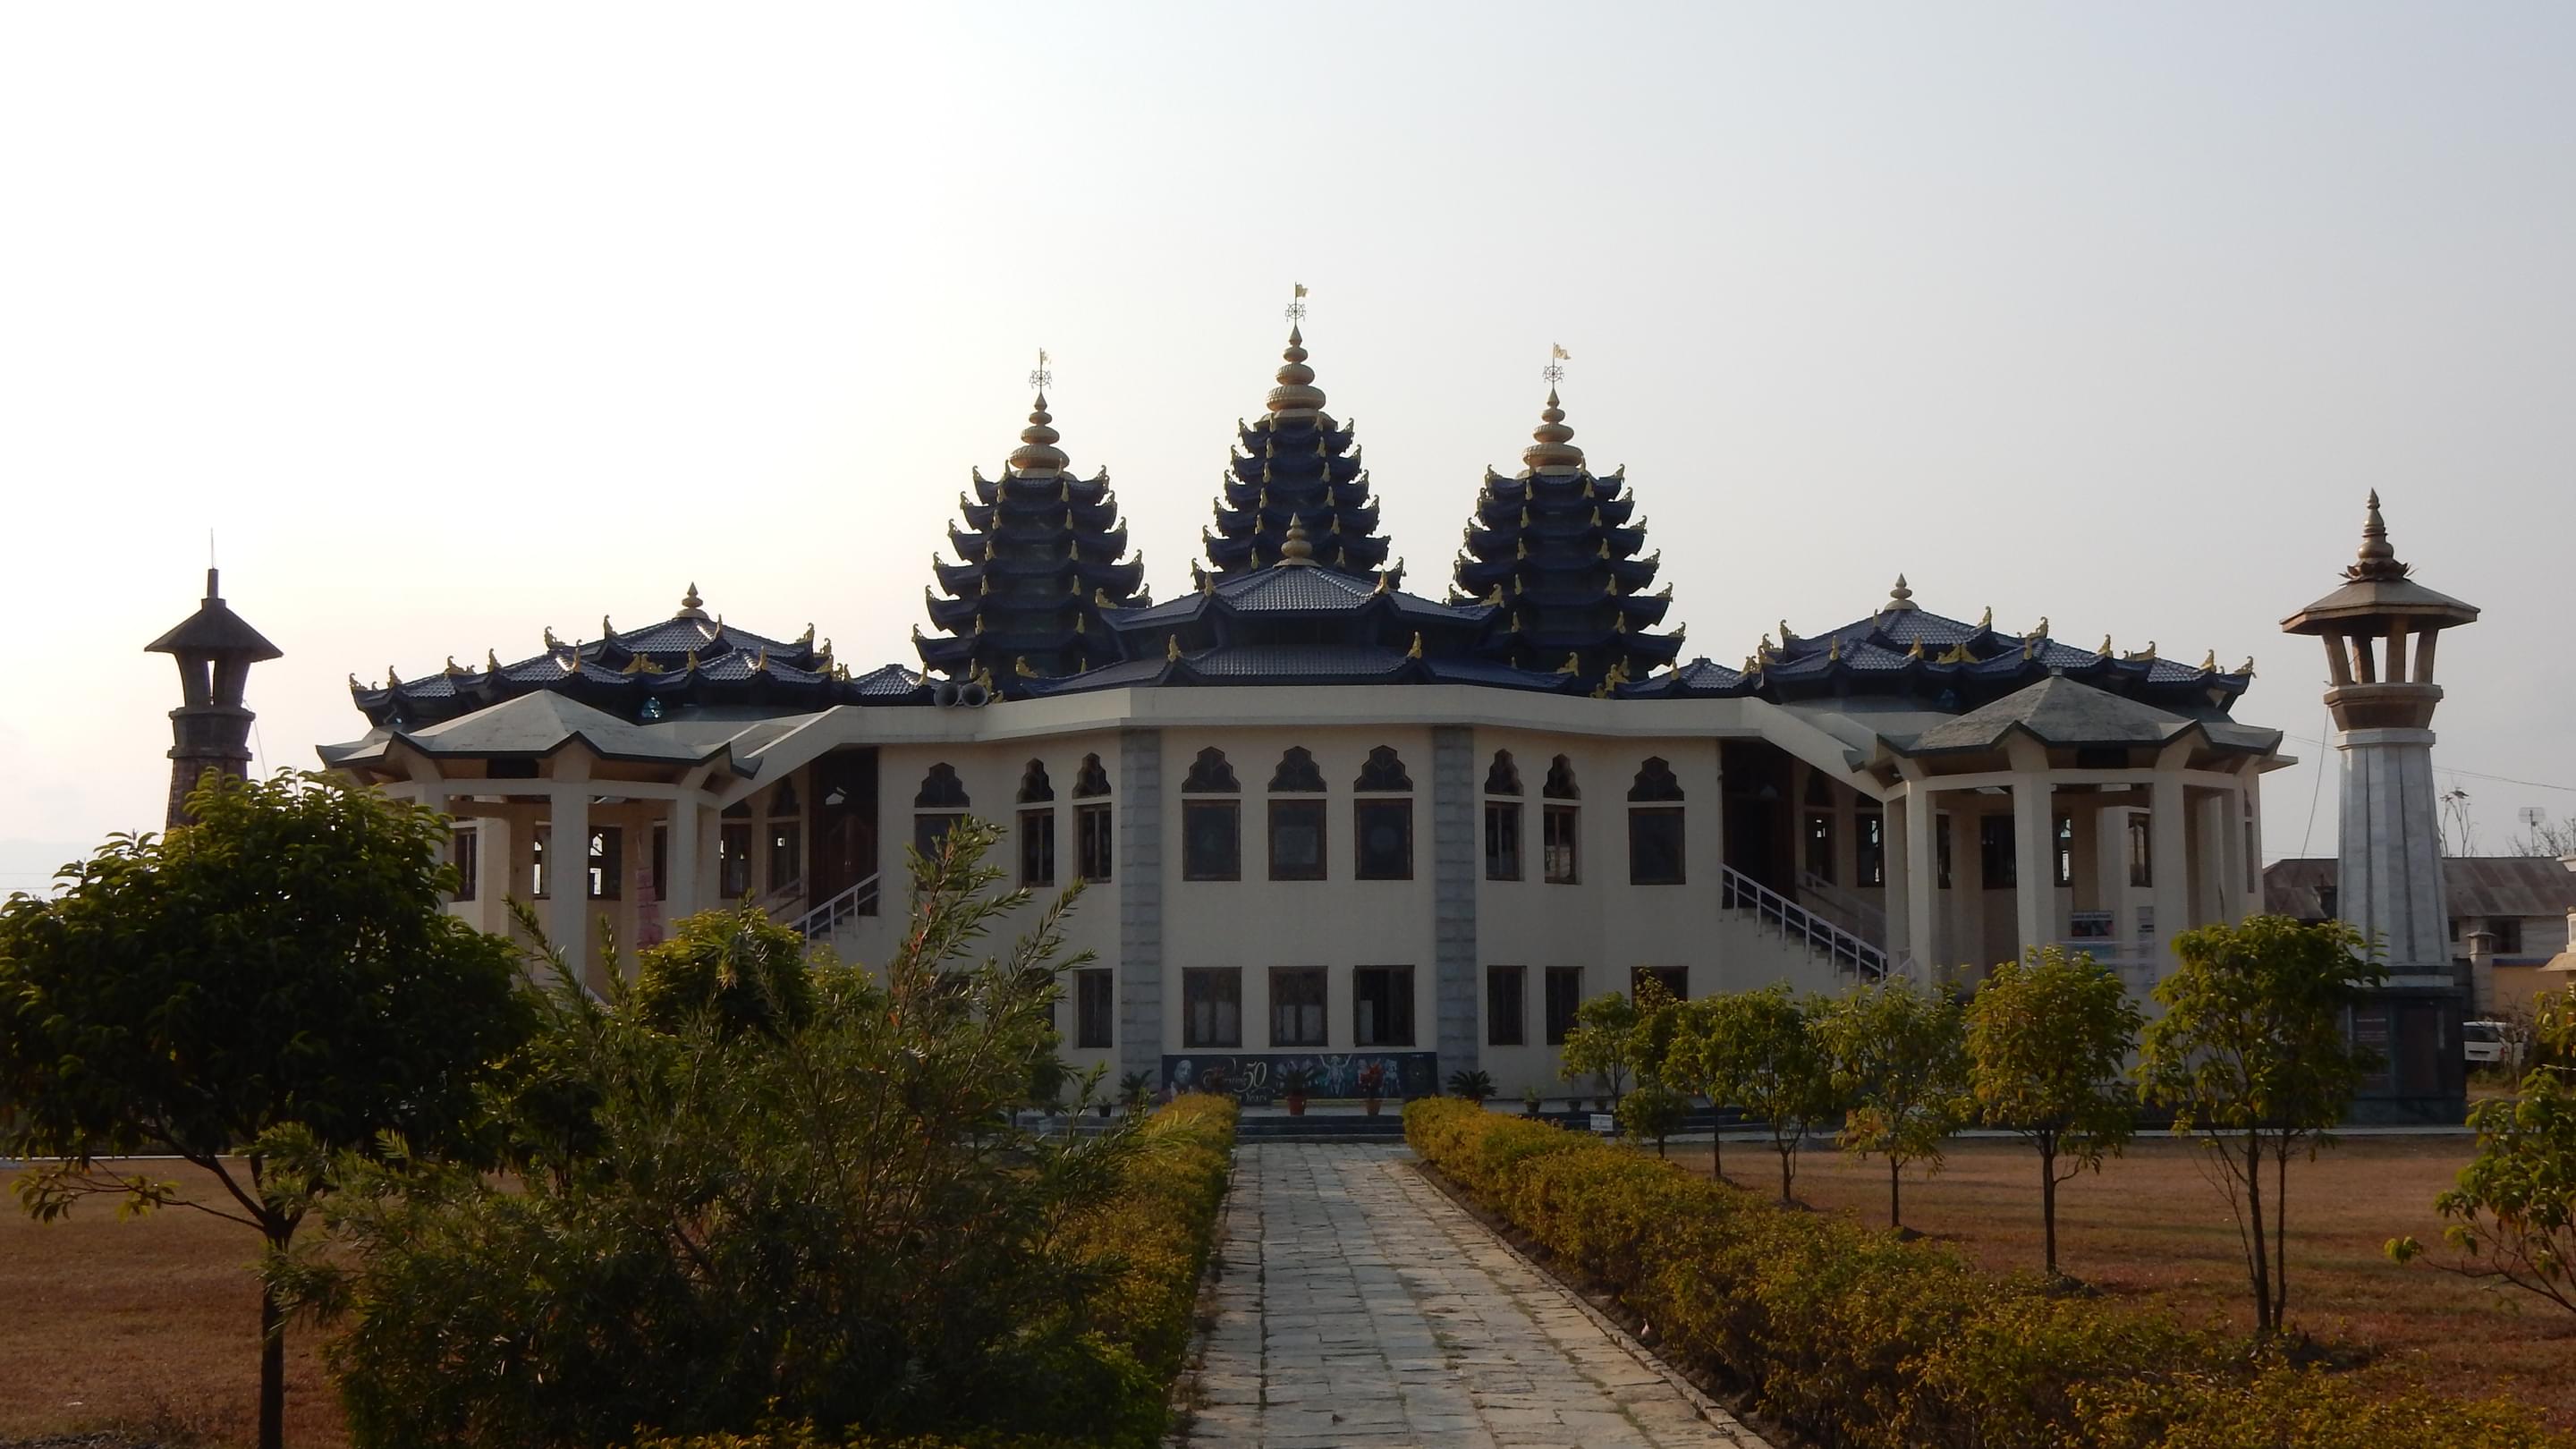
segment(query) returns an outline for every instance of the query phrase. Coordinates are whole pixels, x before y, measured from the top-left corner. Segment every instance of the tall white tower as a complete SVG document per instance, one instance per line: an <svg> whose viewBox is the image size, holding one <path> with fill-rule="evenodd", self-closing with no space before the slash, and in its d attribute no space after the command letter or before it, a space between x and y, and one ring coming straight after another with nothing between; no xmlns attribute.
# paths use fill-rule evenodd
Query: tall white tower
<svg viewBox="0 0 2576 1449"><path fill-rule="evenodd" d="M2389 1058L2386 1078L2370 1093L2378 1116L2455 1119L2466 1086L2458 1026L2462 1001L2451 958L2437 801L2431 767L2432 715L2444 693L2433 677L2439 631L2476 621L2479 609L2415 583L2390 546L2375 490L2369 497L2358 559L2344 570L2345 584L2282 622L2286 632L2322 637L2332 682L2324 695L2338 733L2341 768L2338 915L2380 946L2389 978L2377 1004L2356 1012L2354 1033Z"/></svg>

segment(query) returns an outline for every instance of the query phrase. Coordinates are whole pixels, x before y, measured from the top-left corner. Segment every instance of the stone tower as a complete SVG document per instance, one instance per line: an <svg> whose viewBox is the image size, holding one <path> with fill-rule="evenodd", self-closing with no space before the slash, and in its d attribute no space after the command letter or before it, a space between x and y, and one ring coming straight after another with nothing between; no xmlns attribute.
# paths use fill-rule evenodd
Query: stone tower
<svg viewBox="0 0 2576 1449"><path fill-rule="evenodd" d="M148 645L147 651L174 655L182 679L183 704L170 712L174 734L166 824L174 827L188 822L185 800L208 768L237 777L245 775L252 757L248 742L253 713L243 705L247 677L251 664L280 657L283 653L227 607L219 593L217 570L208 568L205 597L196 613Z"/></svg>
<svg viewBox="0 0 2576 1449"><path fill-rule="evenodd" d="M2355 1012L2354 1032L2388 1058L2387 1078L2365 1097L2378 1099L2377 1116L2455 1116L2464 1094L2464 1068L2458 1028L2462 1003L2451 956L2436 795L2431 766L2432 716L2444 693L2433 677L2439 631L2476 621L2479 609L2413 582L2410 567L2396 560L2374 491L2369 497L2358 559L2344 570L2345 584L2282 622L2286 632L2323 638L2331 682L2325 695L2337 732L2341 767L2338 915L2380 946L2388 977L2381 1004Z"/></svg>

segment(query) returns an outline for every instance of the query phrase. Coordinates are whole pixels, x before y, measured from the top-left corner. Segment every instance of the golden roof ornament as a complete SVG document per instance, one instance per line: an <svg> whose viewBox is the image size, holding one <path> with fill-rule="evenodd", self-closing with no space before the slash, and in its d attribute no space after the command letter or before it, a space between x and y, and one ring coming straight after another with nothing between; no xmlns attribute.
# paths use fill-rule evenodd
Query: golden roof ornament
<svg viewBox="0 0 2576 1449"><path fill-rule="evenodd" d="M1171 662L1178 662L1182 656L1181 647L1176 633L1167 636L1166 661Z"/></svg>
<svg viewBox="0 0 2576 1449"><path fill-rule="evenodd" d="M818 652L823 657L827 659L831 658L835 652L832 640L827 636L823 640Z"/></svg>
<svg viewBox="0 0 2576 1449"><path fill-rule="evenodd" d="M1372 590L1374 594L1382 595L1390 592L1391 571L1381 571Z"/></svg>
<svg viewBox="0 0 2576 1449"><path fill-rule="evenodd" d="M1313 566L1313 549L1302 521L1302 515L1292 514L1278 562L1283 565Z"/></svg>
<svg viewBox="0 0 2576 1449"><path fill-rule="evenodd" d="M2374 487L2368 494L2362 540L2355 563L2344 570L2345 577L2354 581L2403 579L2412 569L2396 559L2381 512L2381 506Z"/></svg>
<svg viewBox="0 0 2576 1449"><path fill-rule="evenodd" d="M1016 677L1025 678L1037 678L1037 672L1030 664L1025 655L1015 656L1014 665L1014 672Z"/></svg>
<svg viewBox="0 0 2576 1449"><path fill-rule="evenodd" d="M2024 636L2021 640L2021 659L2027 661L2032 659L2039 635L2033 634Z"/></svg>
<svg viewBox="0 0 2576 1449"><path fill-rule="evenodd" d="M602 636L604 640L613 638L616 632L608 614L604 613L602 617Z"/></svg>
<svg viewBox="0 0 2576 1449"><path fill-rule="evenodd" d="M1922 637L1917 636L1913 641L1905 657L1910 660L1920 661L1925 658L1925 654Z"/></svg>
<svg viewBox="0 0 2576 1449"><path fill-rule="evenodd" d="M2043 614L2032 629L2023 637L2034 642L2047 638L2049 629L2049 618Z"/></svg>
<svg viewBox="0 0 2576 1449"><path fill-rule="evenodd" d="M1556 672L1560 675L1571 675L1581 673L1579 653L1575 652L1569 652L1564 662Z"/></svg>
<svg viewBox="0 0 2576 1449"><path fill-rule="evenodd" d="M1993 626L1993 611L1991 605L1987 605L1984 609L1977 627L1982 630L1991 630Z"/></svg>
<svg viewBox="0 0 2576 1449"><path fill-rule="evenodd" d="M684 661L684 672L689 673L697 672L701 666L697 649L691 648L686 653Z"/></svg>
<svg viewBox="0 0 2576 1449"><path fill-rule="evenodd" d="M1049 424L1053 421L1047 409L1045 389L1053 383L1048 354L1042 347L1038 352L1036 368L1028 375L1028 381L1036 396L1026 429L1021 432L1022 446L1014 450L1007 459L1012 474L1023 478L1061 475L1067 464L1067 456L1055 446L1061 437ZM1060 485L1060 497L1069 497L1069 480Z"/></svg>
<svg viewBox="0 0 2576 1449"><path fill-rule="evenodd" d="M639 652L632 655L627 666L619 673L630 676L645 673L646 656Z"/></svg>
<svg viewBox="0 0 2576 1449"><path fill-rule="evenodd" d="M816 634L815 625L810 621L795 643L801 646L811 646L814 642Z"/></svg>
<svg viewBox="0 0 2576 1449"><path fill-rule="evenodd" d="M1656 599L1669 602L1673 596L1673 586L1668 582L1654 595Z"/></svg>
<svg viewBox="0 0 2576 1449"><path fill-rule="evenodd" d="M2203 673L2213 673L2217 671L2216 657L2214 647L2205 654L2204 659L2198 667Z"/></svg>
<svg viewBox="0 0 2576 1449"><path fill-rule="evenodd" d="M1828 663L1835 663L1841 660L1841 642L1839 634L1830 636L1828 653L1826 657Z"/></svg>
<svg viewBox="0 0 2576 1449"><path fill-rule="evenodd" d="M1686 640L1687 636L1687 622L1677 626L1670 637L1672 642L1677 645Z"/></svg>
<svg viewBox="0 0 2576 1449"><path fill-rule="evenodd" d="M700 595L696 584L692 580L684 594L679 611L675 614L674 618L695 619L704 619L706 615L703 608L703 600Z"/></svg>
<svg viewBox="0 0 2576 1449"><path fill-rule="evenodd" d="M1106 610L1115 607L1114 603L1106 593L1105 588L1095 587L1092 602L1095 607ZM1194 567L1194 574L1198 572Z"/></svg>
<svg viewBox="0 0 2576 1449"><path fill-rule="evenodd" d="M542 635L545 649L550 652L558 650L562 647L560 642L548 625L543 628Z"/></svg>
<svg viewBox="0 0 2576 1449"><path fill-rule="evenodd" d="M468 672L456 662L454 655L450 654L446 659L444 673L448 676L452 677L464 675Z"/></svg>
<svg viewBox="0 0 2576 1449"><path fill-rule="evenodd" d="M1889 599L1882 607L1884 612L1900 612L1913 610L1919 607L1912 602L1912 592L1904 575L1900 573L1891 589Z"/></svg>
<svg viewBox="0 0 2576 1449"><path fill-rule="evenodd" d="M2143 650L2131 652L2123 656L2127 660L2138 662L2154 662L2157 658L2157 654L2155 641L2151 639L2149 643Z"/></svg>
<svg viewBox="0 0 2576 1449"><path fill-rule="evenodd" d="M385 688L389 690L399 687L401 680L393 667L388 665L386 671L386 681Z"/></svg>
<svg viewBox="0 0 2576 1449"><path fill-rule="evenodd" d="M1495 607L1502 607L1506 601L1502 585L1497 583L1482 601L1486 606Z"/></svg>
<svg viewBox="0 0 2576 1449"><path fill-rule="evenodd" d="M2100 644L2094 652L2097 657L2108 657L2114 652L2111 634L2106 633Z"/></svg>
<svg viewBox="0 0 2576 1449"><path fill-rule="evenodd" d="M2255 658L2249 654L2240 667L2234 673L2249 679L2255 677Z"/></svg>
<svg viewBox="0 0 2576 1449"><path fill-rule="evenodd" d="M1784 649L1795 637L1785 618L1779 619L1778 636Z"/></svg>
<svg viewBox="0 0 2576 1449"><path fill-rule="evenodd" d="M1303 343L1301 327L1292 318L1292 331L1282 355L1283 361L1275 376L1276 385L1266 396L1265 405L1268 412L1282 421L1299 421L1318 417L1328 400L1324 391L1314 386L1316 371L1306 364L1309 354ZM1293 309L1302 317L1301 302Z"/></svg>
<svg viewBox="0 0 2576 1449"><path fill-rule="evenodd" d="M1966 640L1962 639L1949 650L1940 655L1934 662L1947 665L1972 664L1978 662L1967 646Z"/></svg>
<svg viewBox="0 0 2576 1449"><path fill-rule="evenodd" d="M347 676L349 688L353 693L365 689L352 670Z"/></svg>
<svg viewBox="0 0 2576 1449"><path fill-rule="evenodd" d="M1421 632L1415 631L1406 655L1408 659L1419 659L1423 657L1423 638Z"/></svg>
<svg viewBox="0 0 2576 1449"><path fill-rule="evenodd" d="M757 673L764 673L769 671L769 661L767 648L764 643L758 651L755 659L750 667L751 671Z"/></svg>
<svg viewBox="0 0 2576 1449"><path fill-rule="evenodd" d="M1575 431L1566 424L1556 385L1565 373L1561 363L1570 360L1570 355L1559 345L1552 345L1550 361L1542 370L1543 379L1549 383L1549 390L1540 425L1533 430L1534 443L1521 454L1525 466L1531 474L1570 474L1580 472L1584 461L1583 450L1571 443Z"/></svg>

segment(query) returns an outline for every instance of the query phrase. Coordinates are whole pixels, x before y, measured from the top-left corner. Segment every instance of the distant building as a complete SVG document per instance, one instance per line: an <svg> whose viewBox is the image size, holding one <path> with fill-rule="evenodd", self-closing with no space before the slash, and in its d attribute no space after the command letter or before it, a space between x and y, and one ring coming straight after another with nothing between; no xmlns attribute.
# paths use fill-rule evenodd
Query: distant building
<svg viewBox="0 0 2576 1449"><path fill-rule="evenodd" d="M1783 620L1733 667L1689 655L1625 472L1593 473L1552 388L1519 473L1461 484L1470 514L1442 597L1407 592L1350 428L1332 416L1295 332L1261 414L1238 431L1188 589L1155 602L1106 475L1075 476L1042 398L998 478L975 475L929 574L920 672L894 663L855 674L814 631L755 633L710 612L694 585L671 617L544 642L539 653L350 683L368 732L320 752L330 768L457 816L461 915L502 931L508 897L534 898L550 933L596 974L601 921L624 943L652 942L676 915L750 898L856 961L883 961L901 935L906 856L971 813L1002 825L1011 879L1042 890L1088 882L1069 943L1098 957L1072 978L1060 1020L1069 1060L1179 1083L1215 1072L1255 1088L1290 1065L1319 1065L1331 1095L1367 1060L1414 1092L1466 1067L1558 1095L1557 1052L1577 1001L1654 976L1688 997L1782 981L1821 991L1893 971L1952 979L2052 942L2092 950L2142 993L2164 972L2177 931L2245 916L2259 901L2259 777L2284 764L2278 732L2232 719L2253 670L2059 639L1921 608L1904 580L1848 623L1801 632ZM1795 567L1767 545L1747 543L1742 568Z"/></svg>
<svg viewBox="0 0 2576 1449"><path fill-rule="evenodd" d="M186 799L208 769L238 778L246 774L253 757L249 742L254 715L244 704L248 673L252 664L282 657L282 652L232 611L220 595L217 569L207 569L205 596L196 612L147 646L146 651L173 655L182 680L182 705L169 713L175 735L165 823L172 828L187 822Z"/></svg>
<svg viewBox="0 0 2576 1449"><path fill-rule="evenodd" d="M2571 921L2576 921L2576 856L2564 861L2546 857L2506 856L2498 857L2445 857L2442 861L2450 955L2462 991L2472 991L2468 1009L2480 1017L2527 1004L2536 992L2576 985L2576 961L2569 957ZM2339 863L2333 859L2291 858L2275 862L2264 870L2265 911L2311 920L2332 919L2339 913ZM2489 994L2480 999L2471 988L2482 972L2490 984Z"/></svg>

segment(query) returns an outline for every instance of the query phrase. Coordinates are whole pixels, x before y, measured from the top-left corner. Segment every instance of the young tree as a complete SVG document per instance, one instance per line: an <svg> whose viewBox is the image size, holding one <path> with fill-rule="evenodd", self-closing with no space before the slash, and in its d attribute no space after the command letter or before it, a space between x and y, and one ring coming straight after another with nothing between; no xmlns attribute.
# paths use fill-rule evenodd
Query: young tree
<svg viewBox="0 0 2576 1449"><path fill-rule="evenodd" d="M1644 1080L1620 1102L1616 1116L1621 1129L1632 1137L1654 1139L1659 1157L1666 1156L1666 1140L1684 1124L1688 1107L1687 1099L1660 1081L1650 1077Z"/></svg>
<svg viewBox="0 0 2576 1449"><path fill-rule="evenodd" d="M50 1221L85 1196L116 1197L127 1208L186 1207L253 1228L273 1252L289 1248L306 1210L271 1191L271 1150L284 1130L334 1148L369 1150L381 1134L399 1134L424 1151L461 1146L478 1120L475 1087L487 1068L517 1047L532 1018L511 947L444 912L454 871L440 862L449 824L434 811L314 777L283 774L264 782L211 775L189 799L196 823L162 836L119 836L61 875L65 888L50 901L14 895L0 914L0 1098L11 1103L0 1144L10 1156L60 1159L29 1169L17 1188L27 1212ZM272 1449L280 1443L284 1388L283 1315L275 1293L262 1291L259 1443ZM102 1159L146 1152L174 1155L210 1173L223 1197L202 1202L143 1172L118 1172Z"/></svg>
<svg viewBox="0 0 2576 1449"><path fill-rule="evenodd" d="M1780 1195L1784 1202L1792 1201L1796 1154L1812 1125L1840 1109L1829 1061L1817 1038L1809 1011L1783 982L1759 990L1707 998L1696 1013L1688 1059L1696 1082L1732 1089L1726 1094L1765 1124L1780 1160Z"/></svg>
<svg viewBox="0 0 2576 1449"><path fill-rule="evenodd" d="M1576 1025L1568 1032L1562 1047L1560 1075L1569 1082L1591 1075L1607 1092L1614 1112L1625 1092L1628 1080L1637 1064L1640 1014L1637 1003L1624 993L1610 992L1582 1001L1576 1009Z"/></svg>
<svg viewBox="0 0 2576 1449"><path fill-rule="evenodd" d="M2119 1076L2143 1019L2119 978L2084 955L2070 956L2053 945L2036 950L2025 961L1998 963L1967 1006L1969 1085L1982 1121L2025 1137L2037 1151L2041 1170L2045 1271L2058 1276L2056 1188L2084 1170L2098 1170L2104 1155L2117 1153L2134 1133L2134 1103Z"/></svg>
<svg viewBox="0 0 2576 1449"><path fill-rule="evenodd" d="M2344 1023L2350 1008L2384 975L2352 927L2342 922L2303 923L2284 916L2253 916L2234 926L2211 925L2181 934L2174 943L2181 964L2154 992L2167 1011L2145 1030L2137 1074L2149 1097L2175 1111L2175 1130L2200 1139L2235 1220L2256 1305L2258 1334L2268 1336L2282 1329L2286 1304L2285 1170L2293 1155L2313 1157L2348 1108L2375 1056L2348 1039ZM2263 1181L2267 1165L2274 1181L2267 1205Z"/></svg>
<svg viewBox="0 0 2576 1449"><path fill-rule="evenodd" d="M1718 1029L1715 1020L1728 996L1704 997L1684 1004L1677 1010L1674 1036L1662 1064L1667 1082L1678 1091L1706 1098L1717 1113L1731 1105L1740 1105L1742 1085L1751 1068L1743 1056L1744 1042L1740 1033ZM1723 1179L1722 1124L1712 1123L1712 1177Z"/></svg>
<svg viewBox="0 0 2576 1449"><path fill-rule="evenodd" d="M1921 993L1907 978L1894 977L1876 985L1861 985L1823 1004L1816 1026L1831 1065L1835 1086L1848 1105L1839 1144L1846 1150L1884 1154L1888 1161L1890 1226L1901 1229L1901 1171L1908 1162L1927 1161L1938 1171L1943 1144L1971 1112L1964 1021L1959 1005L1947 995Z"/></svg>
<svg viewBox="0 0 2576 1449"><path fill-rule="evenodd" d="M2468 1278L2510 1285L2576 1314L2576 1154L2576 1091L2561 1072L2542 1068L2526 1077L2516 1097L2487 1100L2473 1109L2467 1121L2478 1133L2478 1155L2458 1174L2458 1186L2436 1198L2435 1207L2449 1222L2442 1236L2458 1257L2433 1265ZM2426 1251L2410 1236L2391 1240L2386 1249L2395 1261L2408 1262Z"/></svg>

